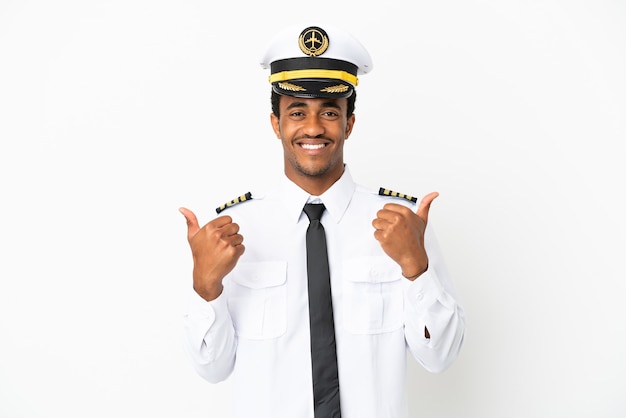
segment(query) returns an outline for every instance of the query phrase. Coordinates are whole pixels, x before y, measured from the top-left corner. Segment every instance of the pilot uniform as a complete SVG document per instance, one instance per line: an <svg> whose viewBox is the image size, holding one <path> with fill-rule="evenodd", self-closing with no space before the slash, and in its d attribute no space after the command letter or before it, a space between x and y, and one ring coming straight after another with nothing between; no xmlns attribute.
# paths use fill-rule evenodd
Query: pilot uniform
<svg viewBox="0 0 626 418"><path fill-rule="evenodd" d="M327 207L320 221L326 231L341 399L342 418L408 418L406 378L406 350L424 367L431 372L442 372L457 358L465 332L465 317L442 259L430 224L426 230L425 241L429 262L428 270L413 282L404 278L399 265L387 256L374 236L373 219L386 203L399 203L417 211L417 199L387 190L367 190L353 181L347 165L342 177L320 196L312 196L285 177L267 194L246 193L217 209L218 213L228 215L239 225L246 250L224 281L224 293L209 303L192 291L190 307L184 318L185 343L196 371L210 383L232 378L233 416L239 418L313 418L313 410L305 235L309 222L302 209L306 203L322 203ZM339 74L340 78L317 85L318 81L291 79L285 75L271 79L274 89L327 89L328 94L346 94L339 85L350 84L350 90L357 82L343 73L358 72L364 63L370 65L367 57L360 62L358 56L356 68L316 68L317 74ZM353 46L355 41L341 38L341 32L325 27L330 45ZM302 71L282 66L272 72L297 71ZM357 46L349 49L352 53L360 54ZM279 58L272 56L266 60L271 63ZM424 335L427 326L430 338Z"/></svg>

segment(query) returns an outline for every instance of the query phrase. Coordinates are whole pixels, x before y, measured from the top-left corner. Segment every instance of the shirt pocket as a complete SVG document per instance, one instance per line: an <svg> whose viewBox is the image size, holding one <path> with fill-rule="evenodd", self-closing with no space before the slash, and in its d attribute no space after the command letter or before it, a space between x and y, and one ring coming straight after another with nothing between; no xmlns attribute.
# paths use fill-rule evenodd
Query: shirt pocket
<svg viewBox="0 0 626 418"><path fill-rule="evenodd" d="M387 257L379 256L353 258L343 263L343 282L345 302L344 321L347 331L356 334L375 334L393 331L403 327L403 292L400 267Z"/></svg>
<svg viewBox="0 0 626 418"><path fill-rule="evenodd" d="M233 321L236 334L241 338L254 339L258 340L276 338L286 333L286 314L287 306L286 275L287 267L286 262L251 262L238 264L230 275L231 285L229 290L228 307Z"/></svg>

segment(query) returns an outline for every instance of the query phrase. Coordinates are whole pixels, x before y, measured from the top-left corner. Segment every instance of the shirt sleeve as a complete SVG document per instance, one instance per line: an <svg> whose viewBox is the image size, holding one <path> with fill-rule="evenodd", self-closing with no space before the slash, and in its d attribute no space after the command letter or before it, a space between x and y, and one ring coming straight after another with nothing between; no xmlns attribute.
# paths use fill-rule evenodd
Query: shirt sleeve
<svg viewBox="0 0 626 418"><path fill-rule="evenodd" d="M193 289L190 296L188 313L183 318L184 345L198 374L211 383L216 383L227 378L233 370L237 343L232 321L228 310L224 293L210 303L200 297Z"/></svg>
<svg viewBox="0 0 626 418"><path fill-rule="evenodd" d="M466 320L464 311L458 300L456 293L440 253L434 234L430 231L430 224L426 232L425 243L429 260L429 269L414 281L405 280L405 338L412 356L427 370L436 373L443 372L455 361L459 354L465 336ZM430 337L426 338L425 327Z"/></svg>

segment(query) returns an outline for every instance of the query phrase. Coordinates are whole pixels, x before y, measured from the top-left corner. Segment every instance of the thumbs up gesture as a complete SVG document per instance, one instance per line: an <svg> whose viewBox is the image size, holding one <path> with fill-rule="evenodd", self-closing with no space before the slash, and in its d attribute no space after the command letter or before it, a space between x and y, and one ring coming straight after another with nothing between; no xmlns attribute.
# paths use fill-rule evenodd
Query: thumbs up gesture
<svg viewBox="0 0 626 418"><path fill-rule="evenodd" d="M416 213L402 205L391 203L385 204L383 208L377 212L377 217L371 222L375 229L374 236L386 254L400 265L403 275L413 281L428 269L428 257L424 245L424 236L431 203L440 194L433 192L422 198Z"/></svg>
<svg viewBox="0 0 626 418"><path fill-rule="evenodd" d="M243 237L239 233L239 227L230 216L222 216L214 219L200 228L196 215L190 210L185 208L178 209L186 219L188 231L187 237L192 253L194 265L193 272L193 287L196 292L207 301L211 301L219 296L223 289L222 280L235 266L240 257L244 252Z"/></svg>

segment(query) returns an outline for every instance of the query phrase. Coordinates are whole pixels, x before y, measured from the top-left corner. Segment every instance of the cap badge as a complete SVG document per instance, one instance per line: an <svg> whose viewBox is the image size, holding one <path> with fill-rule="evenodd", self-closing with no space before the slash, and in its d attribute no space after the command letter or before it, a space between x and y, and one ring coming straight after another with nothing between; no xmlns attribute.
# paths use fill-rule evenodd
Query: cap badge
<svg viewBox="0 0 626 418"><path fill-rule="evenodd" d="M324 53L327 49L329 45L329 40L326 32L322 29L318 27L309 27L301 32L298 42L301 50L304 54L311 56L318 56Z"/></svg>

